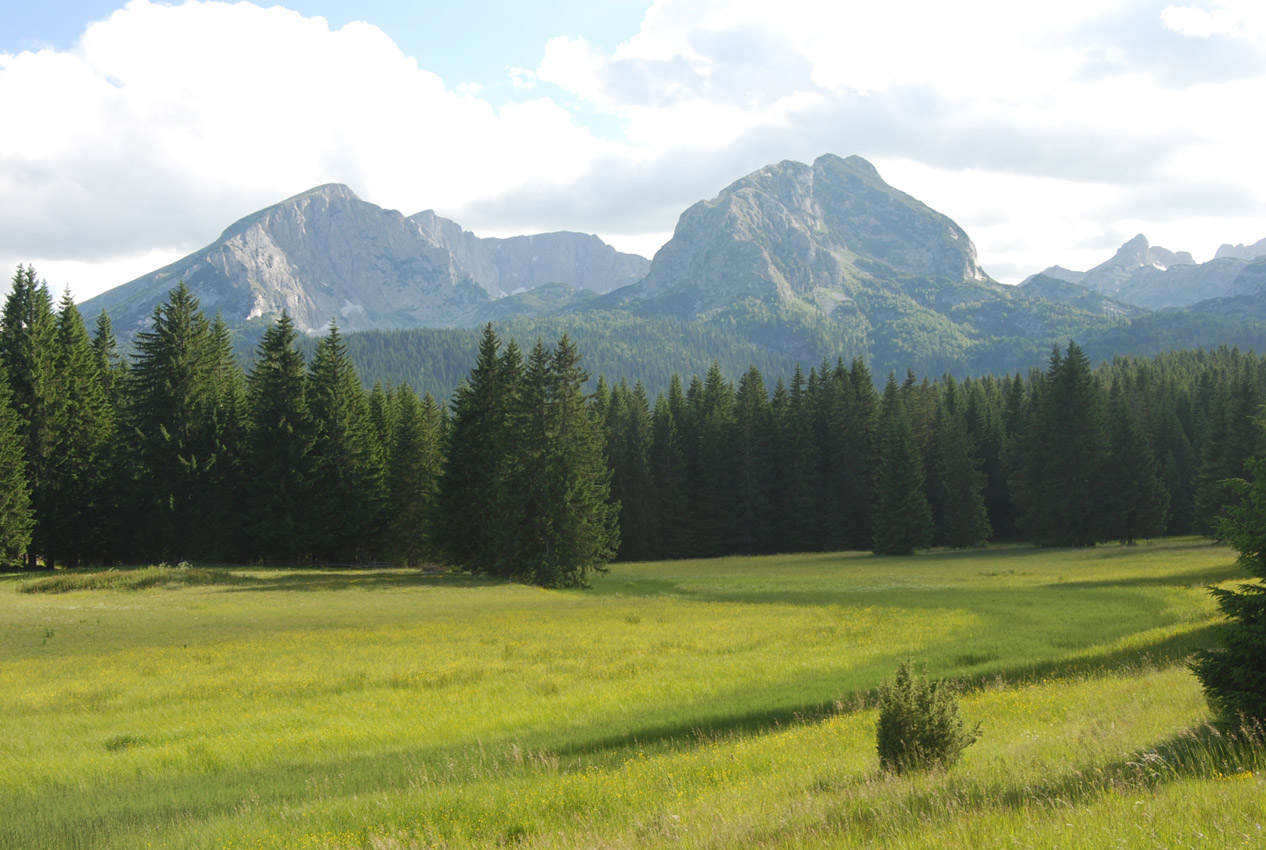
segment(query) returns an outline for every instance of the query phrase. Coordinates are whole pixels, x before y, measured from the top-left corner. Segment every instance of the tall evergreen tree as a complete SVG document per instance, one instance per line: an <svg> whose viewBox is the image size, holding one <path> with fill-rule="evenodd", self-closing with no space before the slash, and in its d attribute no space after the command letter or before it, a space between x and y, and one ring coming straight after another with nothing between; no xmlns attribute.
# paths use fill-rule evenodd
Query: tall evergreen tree
<svg viewBox="0 0 1266 850"><path fill-rule="evenodd" d="M883 555L906 555L931 545L933 529L932 513L924 491L923 464L912 424L894 375L890 374L882 400L880 434L881 449L875 506L873 552Z"/></svg>
<svg viewBox="0 0 1266 850"><path fill-rule="evenodd" d="M964 548L984 545L992 535L983 494L986 482L973 438L966 425L966 412L956 395L955 385L947 382L946 394L939 412L935 440L937 446L936 461L938 465L936 481L940 490L938 528L941 543L956 548Z"/></svg>
<svg viewBox="0 0 1266 850"><path fill-rule="evenodd" d="M754 554L773 551L772 507L770 497L772 490L772 453L774 442L774 422L772 410L762 375L754 365L740 379L734 402L734 435L733 446L736 504L732 543L728 550L748 554Z"/></svg>
<svg viewBox="0 0 1266 850"><path fill-rule="evenodd" d="M371 421L365 392L336 325L332 323L327 334L318 342L309 371L306 396L313 426L311 507L314 519L308 540L316 557L327 562L359 562L372 548L382 507L386 496L382 450Z"/></svg>
<svg viewBox="0 0 1266 850"><path fill-rule="evenodd" d="M35 542L50 567L56 560L71 566L100 561L107 533L109 449L115 434L112 408L108 402L104 376L81 316L68 291L60 302L55 331L54 385L49 413L53 435L44 484L36 502L38 521Z"/></svg>
<svg viewBox="0 0 1266 850"><path fill-rule="evenodd" d="M446 464L438 498L438 544L452 563L485 572L498 568L500 540L506 525L499 513L508 497L505 486L505 460L507 456L510 412L515 406L514 394L504 382L521 378L521 356L516 370L513 360L503 363L500 355L501 343L490 322L484 329L475 365L467 381L458 387L452 402L452 413L446 440Z"/></svg>
<svg viewBox="0 0 1266 850"><path fill-rule="evenodd" d="M313 525L324 520L310 511L314 474L314 430L306 398L305 362L296 344L297 332L286 312L264 332L247 384L251 426L248 461L249 479L247 499L251 507L250 530L254 551L267 559L298 564L310 553L309 540Z"/></svg>
<svg viewBox="0 0 1266 850"><path fill-rule="evenodd" d="M549 366L548 403L548 470L551 517L548 533L540 540L534 573L536 582L548 586L585 587L592 572L603 572L619 546L618 505L610 501L610 471L606 461L600 424L587 408L583 386L588 377L580 365L580 353L565 333L555 347Z"/></svg>
<svg viewBox="0 0 1266 850"><path fill-rule="evenodd" d="M33 267L18 265L0 319L0 361L4 367L11 392L11 402L19 422L28 485L33 505L43 502L55 431L51 413L54 393L55 325L51 297L45 284L39 280ZM32 569L36 564L41 540L48 539L40 533L41 511L36 507L33 544L27 551L27 566Z"/></svg>
<svg viewBox="0 0 1266 850"><path fill-rule="evenodd" d="M6 381L0 380L0 567L22 563L29 548L33 517L25 471L26 466L22 444L20 422L10 403L10 388Z"/></svg>
<svg viewBox="0 0 1266 850"><path fill-rule="evenodd" d="M1157 536L1165 531L1169 492L1160 476L1152 448L1138 421L1127 395L1117 383L1113 388L1109 404L1109 451L1102 478L1105 536L1132 546L1138 538Z"/></svg>
<svg viewBox="0 0 1266 850"><path fill-rule="evenodd" d="M391 557L413 567L432 556L432 526L442 467L441 442L441 412L433 397L429 393L420 401L409 385L402 385L397 391L394 435L387 472L388 496L386 527L387 551Z"/></svg>
<svg viewBox="0 0 1266 850"><path fill-rule="evenodd" d="M215 462L213 442L206 439L214 397L213 342L210 326L191 291L181 282L155 310L151 327L136 334L134 363L127 373L127 419L131 440L131 461L136 483L136 555L142 558L193 559L205 554L198 548L206 525L209 471Z"/></svg>
<svg viewBox="0 0 1266 850"><path fill-rule="evenodd" d="M1102 472L1108 449L1104 425L1101 391L1095 382L1086 356L1076 344L1070 343L1065 357L1055 351L1045 378L1027 458L1027 476L1030 501L1024 522L1029 538L1037 544L1047 546L1090 546L1104 538Z"/></svg>

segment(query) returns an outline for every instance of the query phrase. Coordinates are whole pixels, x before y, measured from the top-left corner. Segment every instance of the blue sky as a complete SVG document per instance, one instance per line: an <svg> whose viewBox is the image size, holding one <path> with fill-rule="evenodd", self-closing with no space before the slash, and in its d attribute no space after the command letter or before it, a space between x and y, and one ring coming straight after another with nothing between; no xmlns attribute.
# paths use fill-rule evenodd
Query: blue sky
<svg viewBox="0 0 1266 850"><path fill-rule="evenodd" d="M322 182L345 182L364 199L408 214L431 208L483 236L567 229L596 233L620 249L653 255L685 208L768 163L829 153L868 157L890 183L956 219L972 237L985 270L1010 283L1052 264L1087 269L1140 231L1155 243L1208 260L1221 242L1252 242L1266 236L1266 180L1258 105L1266 101L1266 5L1258 0L1071 0L1041 5L1002 0L865 0L673 0L507 3L290 2L279 6L209 2L6 2L0 2L0 201L0 265L32 262L55 289L68 285L80 299L129 280L211 242L234 219Z"/></svg>

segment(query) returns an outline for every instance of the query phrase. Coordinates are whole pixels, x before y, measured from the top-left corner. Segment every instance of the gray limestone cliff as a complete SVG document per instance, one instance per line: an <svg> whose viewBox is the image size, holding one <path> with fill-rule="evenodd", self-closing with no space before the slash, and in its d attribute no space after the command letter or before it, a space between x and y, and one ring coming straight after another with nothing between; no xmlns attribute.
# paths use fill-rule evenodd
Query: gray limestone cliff
<svg viewBox="0 0 1266 850"><path fill-rule="evenodd" d="M849 303L873 281L896 277L921 277L960 283L990 281L976 262L976 250L965 232L947 217L885 183L871 164L862 158L824 155L810 165L786 161L761 169L732 184L712 200L696 203L681 215L672 239L655 255L645 281L617 293L632 301L667 299L694 315L746 298L809 302L829 315L838 305Z"/></svg>
<svg viewBox="0 0 1266 850"><path fill-rule="evenodd" d="M595 236L565 232L501 239L482 239L429 211L410 217L360 200L348 187L329 183L243 218L226 229L219 240L179 261L87 301L81 306L87 316L107 309L119 334L127 336L148 323L154 308L181 279L189 286L208 315L219 312L232 327L286 310L301 330L318 333L333 319L346 331L376 328L445 327L471 322L490 301L549 283L563 283L580 290L604 292L639 279L650 265L644 258L617 252Z"/></svg>

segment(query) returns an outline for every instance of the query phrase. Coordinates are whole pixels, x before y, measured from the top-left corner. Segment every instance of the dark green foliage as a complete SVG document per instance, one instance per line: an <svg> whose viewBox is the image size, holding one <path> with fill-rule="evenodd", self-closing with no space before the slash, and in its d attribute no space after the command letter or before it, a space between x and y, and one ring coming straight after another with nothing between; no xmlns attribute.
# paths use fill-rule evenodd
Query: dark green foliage
<svg viewBox="0 0 1266 850"><path fill-rule="evenodd" d="M1132 545L1137 539L1158 536L1165 531L1170 492L1160 477L1153 450L1137 419L1128 396L1116 385L1110 403L1110 449L1104 471L1103 494L1105 536Z"/></svg>
<svg viewBox="0 0 1266 850"><path fill-rule="evenodd" d="M387 498L385 532L385 548L389 557L415 567L433 555L432 541L436 499L442 470L442 413L430 394L420 401L410 387L405 385L396 390L394 424L387 468Z"/></svg>
<svg viewBox="0 0 1266 850"><path fill-rule="evenodd" d="M21 563L29 546L33 517L25 471L25 461L22 446L19 418L10 405L10 390L6 381L0 381L0 567L7 567Z"/></svg>
<svg viewBox="0 0 1266 850"><path fill-rule="evenodd" d="M1036 419L1032 422L1029 436L1027 467L1028 502L1024 525L1030 540L1042 546L1091 546L1105 538L1103 507L1103 468L1109 450L1103 420L1102 391L1094 381L1087 358L1075 343L1070 343L1065 357L1055 350L1042 385Z"/></svg>
<svg viewBox="0 0 1266 850"><path fill-rule="evenodd" d="M68 294L62 298L56 321L54 375L49 411L53 437L43 486L34 503L39 521L34 543L50 566L54 561L73 566L99 561L108 532L108 513L111 503L107 489L111 468L111 450L117 438L113 408L107 395L106 378L78 310Z"/></svg>
<svg viewBox="0 0 1266 850"><path fill-rule="evenodd" d="M583 386L588 376L580 367L580 354L565 333L548 356L539 340L524 372L523 410L528 424L514 453L513 469L527 473L511 478L519 485L523 508L514 525L519 531L511 550L516 554L515 575L548 587L586 587L589 572L603 571L619 546L618 505L610 502L610 474L605 455L605 441L601 424L588 408Z"/></svg>
<svg viewBox="0 0 1266 850"><path fill-rule="evenodd" d="M217 432L223 398L216 385L221 360L216 338L192 293L182 284L170 292L167 301L156 307L151 328L137 334L132 368L127 372L125 416L130 442L131 474L136 478L133 551L149 559L181 560L206 554L212 502L216 499L212 471L219 462Z"/></svg>
<svg viewBox="0 0 1266 850"><path fill-rule="evenodd" d="M386 495L382 448L373 425L365 392L336 325L332 324L327 334L316 346L309 373L305 394L314 436L311 457L310 509L312 517L308 540L312 555L324 563L357 563L371 554L374 534Z"/></svg>
<svg viewBox="0 0 1266 850"><path fill-rule="evenodd" d="M877 747L881 766L884 770L897 773L950 767L957 762L964 750L979 738L979 724L969 731L961 717L957 695L951 687L942 682L934 682L912 671L910 661L902 661L897 669L894 681L879 688L879 712L877 724Z"/></svg>
<svg viewBox="0 0 1266 850"><path fill-rule="evenodd" d="M1241 584L1235 589L1213 588L1212 592L1221 608L1231 621L1221 648L1198 652L1193 667L1210 700L1224 721L1237 723L1243 720L1266 720L1266 586L1261 583L1266 577L1266 459L1252 458L1246 464L1249 480L1235 479L1229 483L1241 500L1227 508L1219 523L1219 535L1239 552L1238 562L1259 582Z"/></svg>
<svg viewBox="0 0 1266 850"><path fill-rule="evenodd" d="M314 524L333 519L313 513L310 506L313 494L315 433L306 398L306 381L303 357L296 345L297 332L286 313L266 331L260 343L258 358L247 380L251 424L247 500L251 507L250 528L253 550L267 560L297 563L312 551L309 542Z"/></svg>
<svg viewBox="0 0 1266 850"><path fill-rule="evenodd" d="M929 547L932 543L933 517L924 489L923 463L908 411L896 385L895 376L890 374L883 398L880 431L881 448L875 506L873 552L882 555L909 555L915 550Z"/></svg>
<svg viewBox="0 0 1266 850"><path fill-rule="evenodd" d="M26 478L33 505L38 505L44 498L55 432L52 411L53 396L55 391L55 323L51 299L46 285L38 280L32 267L19 266L13 278L0 320L0 357L9 383L11 404L19 419ZM33 568L41 551L37 542L48 539L40 528L41 516L37 507L32 544L27 550L27 566Z"/></svg>
<svg viewBox="0 0 1266 850"><path fill-rule="evenodd" d="M992 533L983 493L986 482L977 453L975 441L965 422L966 414L951 378L939 412L935 436L937 472L936 482L939 489L938 542L954 548L964 548L985 545Z"/></svg>
<svg viewBox="0 0 1266 850"><path fill-rule="evenodd" d="M517 385L516 366L512 358L503 363L500 354L501 342L490 323L485 329L477 361L467 381L457 388L452 404L451 423L447 433L445 472L441 482L438 501L437 543L450 561L476 570L502 574L512 566L501 562L499 537L506 531L505 506L507 499L505 469L509 422ZM521 375L521 358L517 367ZM508 387L505 378L513 381Z"/></svg>

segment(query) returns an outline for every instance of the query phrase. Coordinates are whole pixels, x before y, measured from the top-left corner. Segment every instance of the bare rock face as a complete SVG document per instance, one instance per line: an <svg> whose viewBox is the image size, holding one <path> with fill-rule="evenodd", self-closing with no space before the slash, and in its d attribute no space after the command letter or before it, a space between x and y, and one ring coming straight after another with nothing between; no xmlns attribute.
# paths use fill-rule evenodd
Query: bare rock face
<svg viewBox="0 0 1266 850"><path fill-rule="evenodd" d="M1243 274L1250 261L1235 255L1253 251L1240 246L1230 251L1225 245L1212 261L1197 264L1188 252L1172 252L1157 246L1150 246L1144 236L1138 235L1123 245L1111 259L1084 274L1080 282L1082 286L1111 298L1150 310L1192 306L1204 301L1241 295L1254 288L1255 276Z"/></svg>
<svg viewBox="0 0 1266 850"><path fill-rule="evenodd" d="M829 313L834 306L852 300L867 281L888 276L916 276L956 282L989 280L977 264L975 248L964 231L948 218L885 183L871 164L859 157L821 156L811 166L789 160L761 169L726 188L716 198L693 205L681 216L672 239L655 255L645 281L627 292L631 299L653 299L673 295L688 301L692 312L699 313L748 297L808 301Z"/></svg>
<svg viewBox="0 0 1266 850"><path fill-rule="evenodd" d="M359 200L346 186L329 183L237 221L215 243L171 265L94 298L82 305L88 316L107 309L120 333L131 333L147 324L154 308L181 279L185 281L208 314L219 312L230 325L287 311L301 330L318 333L333 319L345 330L459 325L492 300L546 283L565 283L577 289L610 290L640 278L650 263L643 258L617 252L595 236L566 232L508 239L481 239L429 211L412 217Z"/></svg>
<svg viewBox="0 0 1266 850"><path fill-rule="evenodd" d="M1215 259L1229 258L1250 261L1262 257L1266 257L1266 237L1251 245L1237 244L1238 245L1225 244L1221 245L1215 255Z"/></svg>

